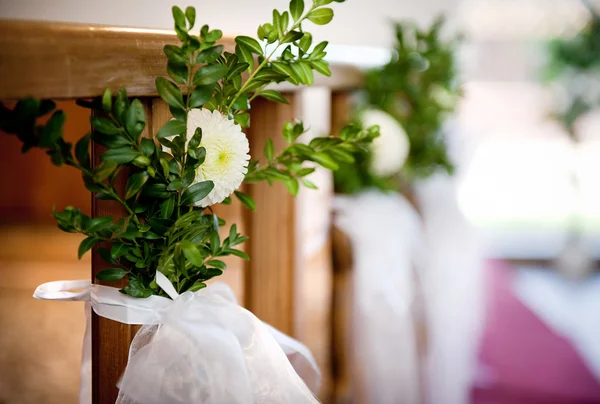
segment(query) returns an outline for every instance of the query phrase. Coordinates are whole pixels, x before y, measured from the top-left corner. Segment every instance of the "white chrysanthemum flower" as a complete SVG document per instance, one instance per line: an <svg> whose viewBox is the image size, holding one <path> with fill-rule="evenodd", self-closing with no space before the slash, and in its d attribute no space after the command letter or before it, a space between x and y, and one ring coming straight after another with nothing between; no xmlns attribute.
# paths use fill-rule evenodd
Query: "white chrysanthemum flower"
<svg viewBox="0 0 600 404"><path fill-rule="evenodd" d="M247 172L248 162L250 158L249 151L249 141L239 126L218 111L210 111L206 109L193 109L188 112L187 125L187 139L190 140L199 126L202 130L202 137L201 144L206 150L206 158L203 164L197 169L194 183L209 180L214 182L214 189L203 199L199 201L194 205L204 207L221 202L235 191L241 184Z"/></svg>
<svg viewBox="0 0 600 404"><path fill-rule="evenodd" d="M370 168L374 174L385 177L398 173L406 161L410 147L409 140L405 131L395 118L382 111L374 109L365 110L361 115L362 124L366 127L374 125L378 125L380 129L380 135L374 139L371 147L372 153Z"/></svg>

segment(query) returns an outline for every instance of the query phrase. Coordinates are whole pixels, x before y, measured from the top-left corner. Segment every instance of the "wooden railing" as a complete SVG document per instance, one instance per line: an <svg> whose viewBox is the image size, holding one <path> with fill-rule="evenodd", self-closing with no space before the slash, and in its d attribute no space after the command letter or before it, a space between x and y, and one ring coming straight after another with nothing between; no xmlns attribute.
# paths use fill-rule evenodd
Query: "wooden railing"
<svg viewBox="0 0 600 404"><path fill-rule="evenodd" d="M16 100L28 97L70 100L101 95L106 87L114 91L124 87L130 96L142 98L146 110L147 125L144 135L149 137L170 118L168 108L157 96L154 84L155 77L165 75L167 61L162 52L163 45L177 42L175 34L171 31L61 23L12 21L0 21L0 100ZM330 327L298 331L298 317L302 310L302 301L308 294L299 291L298 274L303 269L297 267L298 260L297 203L282 187L259 184L246 187L246 191L256 199L258 209L252 213L245 211L238 205L216 207L225 220L236 220L243 232L251 237L245 248L252 258L245 266L240 294L244 296L243 304L260 318L287 333L309 340L330 340ZM137 328L94 316L92 322L93 404L114 403L117 393L116 384L126 364L130 342ZM262 101L254 102L251 114L252 127L248 132L252 153L259 152L266 139L271 138L276 146L282 147L281 127L284 122L304 116L297 103L299 88L283 85L279 89L285 92L291 104L285 105ZM347 104L337 102L359 85L361 72L353 66L332 64L332 78L317 75L315 85L328 88L332 93L333 129L339 128L340 116L345 116ZM325 382L322 398L327 403L333 389L330 382L329 349L319 349L317 359L323 368ZM92 215L124 215L121 207L111 202L93 198ZM91 279L106 265L94 249L92 260ZM331 324L331 307L325 304L316 315L322 319L321 324ZM234 45L232 38L224 38L221 42L231 52ZM96 164L101 150L95 145L91 153ZM328 302L332 290L326 290L321 298ZM123 187L127 180L126 172L118 181Z"/></svg>

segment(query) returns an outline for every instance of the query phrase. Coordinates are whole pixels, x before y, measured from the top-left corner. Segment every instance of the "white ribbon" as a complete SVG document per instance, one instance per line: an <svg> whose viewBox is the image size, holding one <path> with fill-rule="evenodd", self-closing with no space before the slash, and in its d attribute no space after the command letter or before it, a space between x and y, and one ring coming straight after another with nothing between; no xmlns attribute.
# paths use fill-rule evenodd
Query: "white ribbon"
<svg viewBox="0 0 600 404"><path fill-rule="evenodd" d="M126 324L144 325L132 343L128 365L119 387L126 397L120 397L117 403L172 404L197 402L217 404L223 402L244 404L252 402L260 404L285 402L304 403L318 403L312 392L317 393L320 386L320 371L309 349L300 342L261 322L252 314L238 305L231 289L226 284L214 283L194 293L187 292L180 296L171 283L162 273L157 272L156 282L173 300L155 295L142 299L121 294L116 288L91 284L90 280L54 281L36 287L33 298L46 300L89 301L95 313L103 317ZM83 353L80 404L91 402L90 385L91 344L88 321ZM221 378L213 379L219 367L223 372ZM175 381L172 374L179 374ZM165 373L167 366L171 370Z"/></svg>

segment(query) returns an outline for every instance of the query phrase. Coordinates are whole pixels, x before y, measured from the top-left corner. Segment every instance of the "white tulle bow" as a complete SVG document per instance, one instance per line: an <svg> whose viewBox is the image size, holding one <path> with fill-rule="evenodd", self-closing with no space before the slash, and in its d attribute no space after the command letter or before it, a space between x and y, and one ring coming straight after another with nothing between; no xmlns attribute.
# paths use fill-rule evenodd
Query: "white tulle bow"
<svg viewBox="0 0 600 404"><path fill-rule="evenodd" d="M238 305L230 288L226 284L215 283L194 293L187 292L179 296L165 276L157 272L157 282L173 300L158 296L139 300L122 294L115 288L92 284L88 281L57 281L40 285L33 294L35 299L89 301L96 314L126 324L143 324L131 345L128 364L119 385L120 391L117 403L172 404L202 403L206 404L319 403L313 394L319 392L320 372L312 355L306 346L262 322L251 313ZM90 381L91 349L89 314L83 353L80 403L91 403Z"/></svg>

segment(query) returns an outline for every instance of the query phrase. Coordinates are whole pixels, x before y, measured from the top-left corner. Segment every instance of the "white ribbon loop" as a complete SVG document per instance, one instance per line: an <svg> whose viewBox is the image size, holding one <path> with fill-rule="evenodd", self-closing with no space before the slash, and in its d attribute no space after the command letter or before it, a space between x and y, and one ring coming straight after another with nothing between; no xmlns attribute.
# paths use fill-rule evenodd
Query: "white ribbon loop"
<svg viewBox="0 0 600 404"><path fill-rule="evenodd" d="M34 292L33 297L40 300L80 301L88 301L90 298L90 294L91 280L68 280L66 281L55 281L42 284L38 286Z"/></svg>
<svg viewBox="0 0 600 404"><path fill-rule="evenodd" d="M174 286L173 285L163 273L159 271L156 272L156 276L155 278L157 283L163 290L172 300L176 300L179 295Z"/></svg>

